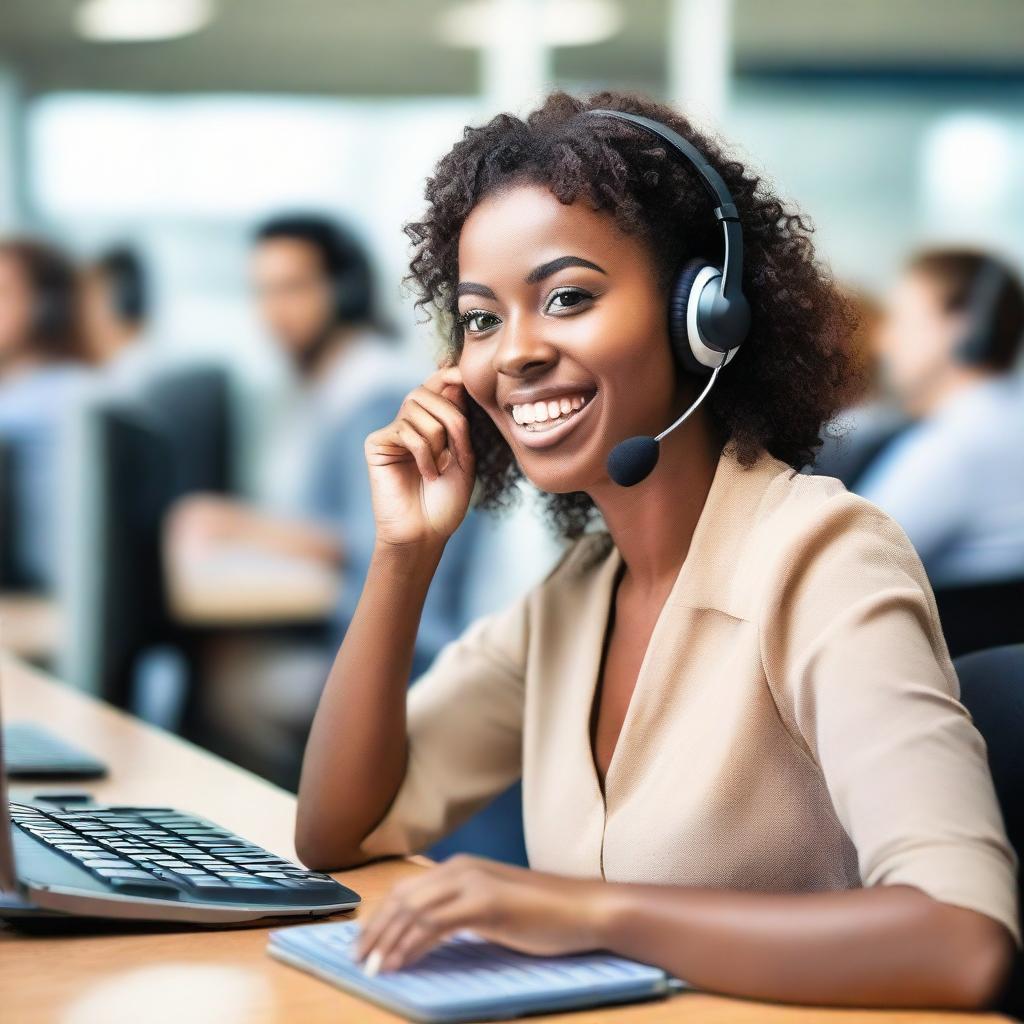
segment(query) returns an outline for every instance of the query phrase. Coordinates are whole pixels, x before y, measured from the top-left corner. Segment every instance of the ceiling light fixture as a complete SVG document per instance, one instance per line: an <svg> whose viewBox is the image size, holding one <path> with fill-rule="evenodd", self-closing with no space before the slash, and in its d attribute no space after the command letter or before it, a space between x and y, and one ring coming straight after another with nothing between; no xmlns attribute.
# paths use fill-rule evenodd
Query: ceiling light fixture
<svg viewBox="0 0 1024 1024"><path fill-rule="evenodd" d="M140 42L172 39L197 32L209 23L213 15L213 0L83 0L76 12L75 19L76 29L82 37L94 42Z"/></svg>
<svg viewBox="0 0 1024 1024"><path fill-rule="evenodd" d="M550 47L565 47L593 45L616 35L623 28L624 18L620 5L612 0L545 0L538 30L545 44ZM509 8L506 0L466 0L445 10L440 16L437 33L441 41L452 46L475 49L494 44L494 36ZM523 17L532 16L534 5L523 5Z"/></svg>

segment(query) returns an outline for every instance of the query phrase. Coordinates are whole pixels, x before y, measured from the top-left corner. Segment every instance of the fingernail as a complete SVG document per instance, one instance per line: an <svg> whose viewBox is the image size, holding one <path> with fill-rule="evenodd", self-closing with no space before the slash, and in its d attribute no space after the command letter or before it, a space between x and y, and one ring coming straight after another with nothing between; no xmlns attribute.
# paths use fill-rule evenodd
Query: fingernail
<svg viewBox="0 0 1024 1024"><path fill-rule="evenodd" d="M451 452L447 449L443 450L438 459L438 467L441 473L445 472L451 463L452 459Z"/></svg>
<svg viewBox="0 0 1024 1024"><path fill-rule="evenodd" d="M368 956L365 961L363 968L365 975L369 977L374 977L379 974L383 958L380 950L374 949Z"/></svg>

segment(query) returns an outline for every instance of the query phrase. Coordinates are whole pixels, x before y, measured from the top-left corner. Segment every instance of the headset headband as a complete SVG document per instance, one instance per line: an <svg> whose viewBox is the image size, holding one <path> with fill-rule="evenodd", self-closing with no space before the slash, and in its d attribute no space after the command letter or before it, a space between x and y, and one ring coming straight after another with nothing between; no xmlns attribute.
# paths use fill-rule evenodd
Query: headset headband
<svg viewBox="0 0 1024 1024"><path fill-rule="evenodd" d="M699 179L715 205L713 211L715 217L723 226L724 242L721 293L727 300L739 296L742 278L743 246L742 226L731 193L718 172L694 145L666 125L647 117L623 111L597 108L582 112L588 115L608 116L631 122L669 143L697 173Z"/></svg>

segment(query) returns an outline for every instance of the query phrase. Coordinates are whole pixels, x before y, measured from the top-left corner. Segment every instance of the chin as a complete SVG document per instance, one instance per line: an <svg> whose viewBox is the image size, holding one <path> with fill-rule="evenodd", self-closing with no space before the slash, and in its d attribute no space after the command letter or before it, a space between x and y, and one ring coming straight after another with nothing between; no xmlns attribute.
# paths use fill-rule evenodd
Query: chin
<svg viewBox="0 0 1024 1024"><path fill-rule="evenodd" d="M596 483L607 477L607 472L602 459L577 459L539 464L539 460L531 453L527 453L526 457L522 457L517 453L516 458L524 477L537 489L547 494L566 494L578 492L589 492Z"/></svg>

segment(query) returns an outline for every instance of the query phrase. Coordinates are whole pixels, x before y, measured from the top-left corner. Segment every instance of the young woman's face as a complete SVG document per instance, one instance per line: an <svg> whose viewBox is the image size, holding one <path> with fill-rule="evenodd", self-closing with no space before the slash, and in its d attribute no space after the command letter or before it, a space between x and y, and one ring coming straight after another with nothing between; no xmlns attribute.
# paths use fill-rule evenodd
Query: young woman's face
<svg viewBox="0 0 1024 1024"><path fill-rule="evenodd" d="M461 328L464 342L459 364L468 393L488 412L512 450L525 475L543 491L561 493L588 490L608 479L604 462L613 445L636 434L655 434L665 426L678 403L676 375L668 341L667 298L658 287L651 253L640 239L620 231L611 213L591 209L584 200L565 206L544 186L522 185L481 200L465 221L459 240L459 314L470 317Z"/></svg>

